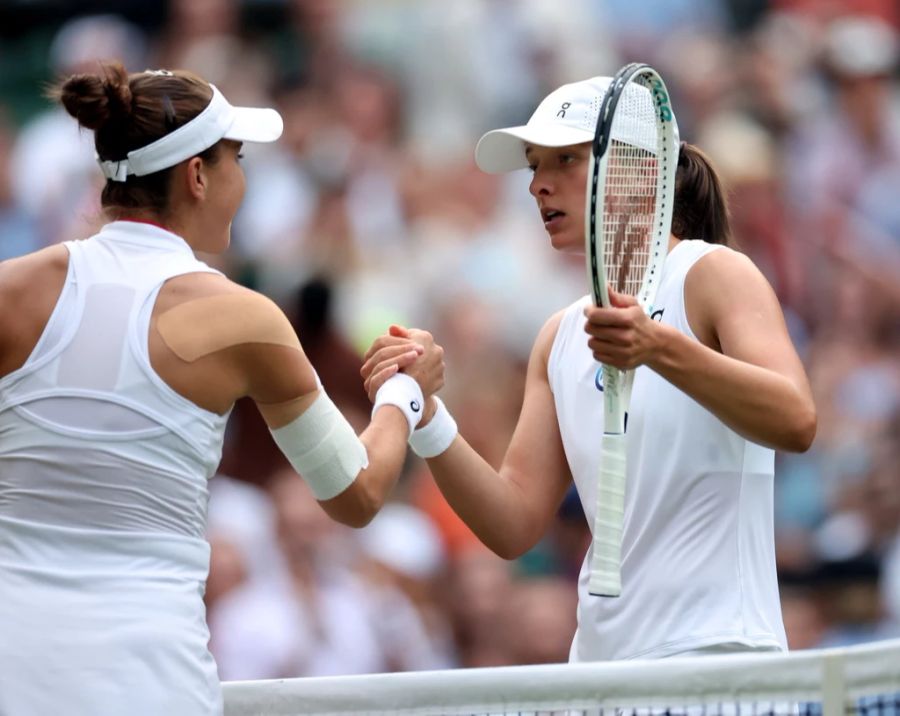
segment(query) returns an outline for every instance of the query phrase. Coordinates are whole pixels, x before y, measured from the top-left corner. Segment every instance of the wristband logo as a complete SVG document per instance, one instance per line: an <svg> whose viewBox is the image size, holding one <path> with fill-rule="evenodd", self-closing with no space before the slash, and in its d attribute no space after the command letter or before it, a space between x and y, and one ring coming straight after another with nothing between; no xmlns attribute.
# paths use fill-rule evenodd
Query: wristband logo
<svg viewBox="0 0 900 716"><path fill-rule="evenodd" d="M413 399L414 400L411 400L409 405L412 411L416 413L420 411L421 407L417 400Z"/></svg>

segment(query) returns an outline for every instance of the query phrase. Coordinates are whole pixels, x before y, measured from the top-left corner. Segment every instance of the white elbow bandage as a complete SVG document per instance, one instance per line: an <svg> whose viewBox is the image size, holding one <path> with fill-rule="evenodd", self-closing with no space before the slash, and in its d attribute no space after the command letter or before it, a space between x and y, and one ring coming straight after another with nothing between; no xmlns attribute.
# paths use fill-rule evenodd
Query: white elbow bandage
<svg viewBox="0 0 900 716"><path fill-rule="evenodd" d="M437 457L447 450L455 439L458 432L457 424L439 397L433 396L437 404L437 409L434 415L427 425L414 431L409 438L409 444L412 449L419 457L426 458Z"/></svg>
<svg viewBox="0 0 900 716"><path fill-rule="evenodd" d="M368 457L365 447L349 423L336 407L323 389L313 403L299 416L288 424L270 431L279 448L291 464L309 485L317 500L328 500L343 492L356 478L360 471L368 466Z"/></svg>

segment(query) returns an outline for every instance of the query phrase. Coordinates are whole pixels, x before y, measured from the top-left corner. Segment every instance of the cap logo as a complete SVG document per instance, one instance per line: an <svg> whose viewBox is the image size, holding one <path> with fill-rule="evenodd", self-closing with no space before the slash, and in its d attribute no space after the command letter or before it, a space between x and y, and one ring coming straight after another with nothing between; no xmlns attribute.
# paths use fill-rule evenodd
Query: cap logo
<svg viewBox="0 0 900 716"><path fill-rule="evenodd" d="M565 118L566 112L571 106L571 102L564 102L561 106L560 110L557 112L556 116L561 118Z"/></svg>

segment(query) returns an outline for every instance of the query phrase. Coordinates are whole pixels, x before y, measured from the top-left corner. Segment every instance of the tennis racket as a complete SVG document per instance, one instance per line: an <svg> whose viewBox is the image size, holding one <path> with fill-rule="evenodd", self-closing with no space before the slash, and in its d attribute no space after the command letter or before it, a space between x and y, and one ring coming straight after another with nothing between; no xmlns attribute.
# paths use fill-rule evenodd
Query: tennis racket
<svg viewBox="0 0 900 716"><path fill-rule="evenodd" d="M600 106L587 179L585 226L587 269L595 305L610 307L609 288L635 297L644 311L651 312L669 242L679 144L677 126L662 77L649 65L633 63L622 68L613 79ZM621 371L609 365L603 365L604 427L590 566L589 594L617 598L621 593L621 554L626 478L626 416L634 371Z"/></svg>

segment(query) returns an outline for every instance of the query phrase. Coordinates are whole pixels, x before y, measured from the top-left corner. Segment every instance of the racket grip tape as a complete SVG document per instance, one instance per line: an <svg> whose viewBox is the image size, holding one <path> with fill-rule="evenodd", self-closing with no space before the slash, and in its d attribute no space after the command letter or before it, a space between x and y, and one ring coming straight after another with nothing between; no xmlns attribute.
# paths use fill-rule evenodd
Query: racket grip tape
<svg viewBox="0 0 900 716"><path fill-rule="evenodd" d="M590 594L595 596L618 597L621 593L621 546L623 529L626 474L625 434L604 434L602 441L602 460L597 492L596 506L593 530L592 555L588 588Z"/></svg>

